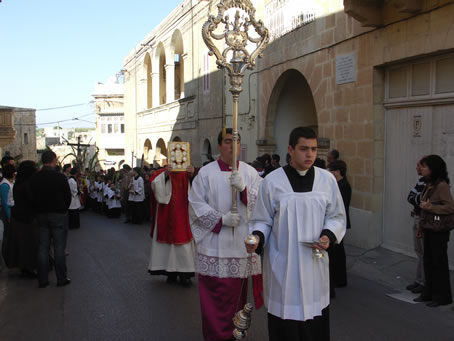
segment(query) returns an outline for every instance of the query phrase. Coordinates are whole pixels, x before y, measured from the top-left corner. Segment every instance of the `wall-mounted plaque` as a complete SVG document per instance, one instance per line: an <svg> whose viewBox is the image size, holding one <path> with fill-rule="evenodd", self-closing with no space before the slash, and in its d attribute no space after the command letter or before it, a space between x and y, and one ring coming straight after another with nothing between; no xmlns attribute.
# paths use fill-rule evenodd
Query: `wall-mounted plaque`
<svg viewBox="0 0 454 341"><path fill-rule="evenodd" d="M336 57L336 85L339 85L356 81L356 55L355 52Z"/></svg>
<svg viewBox="0 0 454 341"><path fill-rule="evenodd" d="M169 163L172 168L172 171L186 171L186 169L190 164L190 142L182 142L172 141L174 142L169 142L168 146L169 158Z"/></svg>

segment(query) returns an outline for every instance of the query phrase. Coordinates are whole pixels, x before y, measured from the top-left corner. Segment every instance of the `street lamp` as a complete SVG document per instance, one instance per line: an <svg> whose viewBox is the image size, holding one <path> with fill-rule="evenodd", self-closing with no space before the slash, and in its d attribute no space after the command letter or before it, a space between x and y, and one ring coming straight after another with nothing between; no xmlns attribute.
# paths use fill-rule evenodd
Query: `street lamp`
<svg viewBox="0 0 454 341"><path fill-rule="evenodd" d="M242 91L242 86L244 74L246 69L253 70L255 66L256 57L261 57L264 50L268 44L270 37L268 29L264 26L263 22L255 19L255 9L250 0L222 0L217 6L218 10L217 16L210 15L207 22L202 26L202 37L209 50L209 56L215 55L217 67L227 69L231 86L229 90L232 94L233 106L232 121L233 139L234 145L232 159L232 170L237 171L237 144L239 139L238 130L238 109L239 97ZM212 40L225 40L226 47L221 53ZM236 190L232 188L232 212L237 212ZM224 13L231 9L236 9L233 23L231 22L228 14ZM220 24L224 24L224 29L222 33L214 33ZM255 30L256 37L250 35L250 30ZM228 54L232 57L228 61Z"/></svg>

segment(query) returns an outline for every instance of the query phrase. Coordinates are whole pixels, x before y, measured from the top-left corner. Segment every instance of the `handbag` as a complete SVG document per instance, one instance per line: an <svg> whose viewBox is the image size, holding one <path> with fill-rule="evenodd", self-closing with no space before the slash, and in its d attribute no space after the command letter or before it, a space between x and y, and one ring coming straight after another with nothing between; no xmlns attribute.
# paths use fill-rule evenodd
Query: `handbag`
<svg viewBox="0 0 454 341"><path fill-rule="evenodd" d="M454 213L448 214L437 214L433 213L423 210L421 210L419 225L420 229L429 229L435 231L449 231L454 229Z"/></svg>

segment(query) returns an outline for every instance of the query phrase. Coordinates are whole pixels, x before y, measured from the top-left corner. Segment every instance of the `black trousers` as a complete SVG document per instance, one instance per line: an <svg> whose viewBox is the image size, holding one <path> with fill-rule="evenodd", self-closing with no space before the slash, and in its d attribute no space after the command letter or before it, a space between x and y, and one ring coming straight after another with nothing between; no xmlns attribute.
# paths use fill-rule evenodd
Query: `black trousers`
<svg viewBox="0 0 454 341"><path fill-rule="evenodd" d="M425 290L422 295L427 299L443 304L447 304L452 303L452 298L447 250L447 244L449 240L449 231L437 232L426 229L424 231L424 269L426 280Z"/></svg>
<svg viewBox="0 0 454 341"><path fill-rule="evenodd" d="M68 209L68 225L69 229L75 229L80 228L80 214L79 209Z"/></svg>
<svg viewBox="0 0 454 341"><path fill-rule="evenodd" d="M344 245L342 240L341 243L337 244L330 245L328 250L329 258L330 283L334 287L345 287L347 284L347 276L346 259L346 255Z"/></svg>
<svg viewBox="0 0 454 341"><path fill-rule="evenodd" d="M45 214L39 214L37 217L37 221L40 233L38 265L38 276L39 284L48 284L49 254L52 239L53 241L55 260L55 268L57 279L57 283L63 283L67 277L67 272L65 251L66 247L68 229L67 224L68 214L52 213Z"/></svg>
<svg viewBox="0 0 454 341"><path fill-rule="evenodd" d="M141 202L130 201L129 200L128 205L132 206L132 223L135 224L142 224L144 219L144 206L143 201Z"/></svg>
<svg viewBox="0 0 454 341"><path fill-rule="evenodd" d="M285 320L268 313L268 323L269 341L330 341L329 310L329 306L322 310L322 315L318 316L311 320L301 321L289 320Z"/></svg>

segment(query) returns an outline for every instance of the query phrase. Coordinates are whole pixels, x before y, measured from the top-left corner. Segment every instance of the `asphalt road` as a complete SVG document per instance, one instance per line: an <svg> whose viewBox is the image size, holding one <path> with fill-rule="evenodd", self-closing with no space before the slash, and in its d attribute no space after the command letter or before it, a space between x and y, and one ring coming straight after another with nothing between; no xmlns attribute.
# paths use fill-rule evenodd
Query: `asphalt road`
<svg viewBox="0 0 454 341"><path fill-rule="evenodd" d="M68 247L68 275L73 280L69 286L57 288L54 274L50 275L51 285L44 289L37 289L37 281L23 278L14 269L0 274L0 341L34 340L38 341L63 340L73 341L88 340L202 340L201 322L197 284L195 280L191 288L184 288L177 284L167 284L164 277L150 277L147 272L150 239L149 234L149 224L139 225L124 224L120 219L113 220L90 212L84 212L81 216L81 230L69 230ZM421 304L411 304L390 298L385 295L394 289L360 276L349 274L349 287L337 290L337 296L331 304L331 340L454 340L454 312L451 307L429 308ZM263 309L254 312L248 340L267 341L266 313Z"/></svg>

